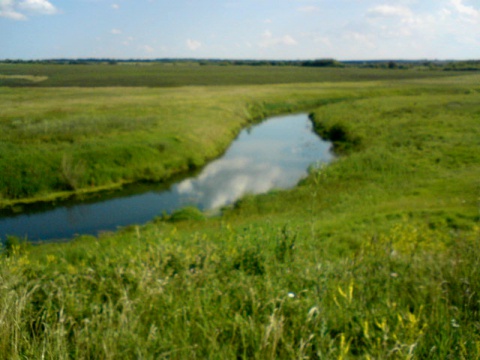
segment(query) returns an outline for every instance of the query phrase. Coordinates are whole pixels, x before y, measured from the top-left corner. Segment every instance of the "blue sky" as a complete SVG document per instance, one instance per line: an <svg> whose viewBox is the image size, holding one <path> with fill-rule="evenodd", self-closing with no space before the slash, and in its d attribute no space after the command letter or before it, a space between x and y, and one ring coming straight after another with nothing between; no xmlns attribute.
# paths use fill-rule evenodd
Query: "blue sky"
<svg viewBox="0 0 480 360"><path fill-rule="evenodd" d="M169 57L192 58L265 59L296 59L335 58L340 60L371 59L480 59L480 0L223 0L0 0L0 59L90 58L158 58Z"/></svg>

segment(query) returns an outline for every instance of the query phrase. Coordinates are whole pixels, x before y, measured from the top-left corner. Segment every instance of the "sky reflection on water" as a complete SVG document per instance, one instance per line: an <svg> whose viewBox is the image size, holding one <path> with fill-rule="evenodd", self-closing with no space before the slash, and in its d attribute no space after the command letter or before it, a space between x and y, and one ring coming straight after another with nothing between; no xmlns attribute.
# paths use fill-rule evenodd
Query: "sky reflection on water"
<svg viewBox="0 0 480 360"><path fill-rule="evenodd" d="M309 165L318 161L329 162L331 158L330 145L322 141L313 133L311 124L305 114L300 115L293 115L272 119L256 127L250 133L245 130L222 158L207 165L200 175L196 178L184 180L177 187L178 194L205 209L217 208L232 203L247 194L258 194L267 192L272 189L282 189L294 187L302 177L306 176Z"/></svg>

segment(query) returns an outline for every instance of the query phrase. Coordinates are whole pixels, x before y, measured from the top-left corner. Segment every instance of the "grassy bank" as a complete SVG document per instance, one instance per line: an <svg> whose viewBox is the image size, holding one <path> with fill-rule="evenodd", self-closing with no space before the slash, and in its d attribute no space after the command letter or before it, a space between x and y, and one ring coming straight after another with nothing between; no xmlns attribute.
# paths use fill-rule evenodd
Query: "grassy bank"
<svg viewBox="0 0 480 360"><path fill-rule="evenodd" d="M9 358L148 359L162 358L351 359L472 359L480 357L480 123L480 92L478 75L452 78L383 82L312 84L244 87L165 90L165 96L175 95L205 112L200 123L190 117L183 129L202 131L202 125L217 126L223 120L232 133L254 115L311 107L317 131L333 140L340 157L326 168L313 168L309 176L296 189L243 198L219 218L205 219L192 215L192 220L174 221L188 216L157 220L145 226L132 226L114 234L79 238L68 244L52 244L33 247L9 241L0 260L0 352ZM163 90L138 89L143 95L150 94L157 103ZM38 91L9 90L16 97ZM60 89L59 95L79 90ZM209 124L209 111L217 115ZM176 104L171 111L185 108Z"/></svg>

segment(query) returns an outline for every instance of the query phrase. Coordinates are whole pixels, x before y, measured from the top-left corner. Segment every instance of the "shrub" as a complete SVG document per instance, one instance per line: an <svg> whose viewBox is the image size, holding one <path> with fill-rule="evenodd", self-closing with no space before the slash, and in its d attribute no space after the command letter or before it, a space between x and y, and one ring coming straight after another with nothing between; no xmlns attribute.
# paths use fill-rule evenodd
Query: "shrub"
<svg viewBox="0 0 480 360"><path fill-rule="evenodd" d="M174 222L186 221L190 220L201 221L206 219L205 215L197 208L192 206L188 206L174 212L172 214L169 219L169 221Z"/></svg>

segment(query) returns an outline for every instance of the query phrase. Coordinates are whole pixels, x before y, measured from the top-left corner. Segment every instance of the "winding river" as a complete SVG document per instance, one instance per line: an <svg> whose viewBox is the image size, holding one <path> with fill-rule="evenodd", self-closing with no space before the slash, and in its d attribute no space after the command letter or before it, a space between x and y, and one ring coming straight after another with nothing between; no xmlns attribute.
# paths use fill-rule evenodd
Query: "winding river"
<svg viewBox="0 0 480 360"><path fill-rule="evenodd" d="M267 192L273 189L286 189L294 187L306 174L310 165L321 162L328 162L332 160L331 144L323 140L314 133L307 113L270 118L257 125L242 131L238 137L222 157L211 162L195 175L190 174L169 184L137 184L126 187L122 190L109 193L101 193L83 200L71 200L54 204L38 204L26 207L19 213L3 211L0 215L0 239L4 241L7 235L19 236L33 242L68 239L80 234L97 234L103 231L111 231L123 226L146 223L162 213L170 213L185 206L193 205L203 210L217 209L234 202L247 194L258 194Z"/></svg>

